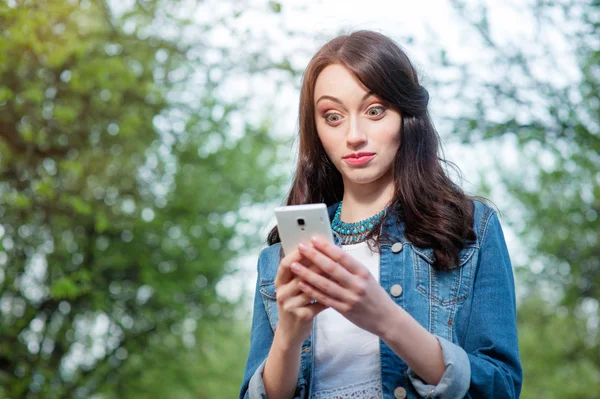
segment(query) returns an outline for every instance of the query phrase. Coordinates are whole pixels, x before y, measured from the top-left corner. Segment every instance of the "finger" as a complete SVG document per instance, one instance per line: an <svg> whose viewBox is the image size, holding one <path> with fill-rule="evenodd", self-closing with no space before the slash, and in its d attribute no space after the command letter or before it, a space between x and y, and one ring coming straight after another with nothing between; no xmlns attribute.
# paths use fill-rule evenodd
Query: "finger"
<svg viewBox="0 0 600 399"><path fill-rule="evenodd" d="M280 265L280 270L278 270L278 275L275 280L275 285L277 293L284 285L289 284L296 276L292 271L291 273L290 267L286 265ZM328 277L321 269L313 264L306 257L302 257L300 261L295 263L299 263L304 266L316 273L323 275L326 277Z"/></svg>
<svg viewBox="0 0 600 399"><path fill-rule="evenodd" d="M352 290L342 287L337 283L319 274L312 271L296 262L291 265L291 270L305 282L325 293L330 296L344 302L354 302L358 300L357 295Z"/></svg>
<svg viewBox="0 0 600 399"><path fill-rule="evenodd" d="M279 266L275 280L275 284L276 288L285 284L289 282L294 276L289 269L290 265L294 262L301 262L306 259L299 251L300 250L296 249L282 258L280 262Z"/></svg>
<svg viewBox="0 0 600 399"><path fill-rule="evenodd" d="M308 296L308 295L304 293L298 288L298 293L284 301L282 307L285 311L290 312L298 308L304 307L313 304L313 299Z"/></svg>
<svg viewBox="0 0 600 399"><path fill-rule="evenodd" d="M294 278L290 281L276 289L276 299L279 304L283 306L287 301L296 296L302 294L302 292L298 286L302 279L294 274ZM308 298L305 304L310 304L313 298Z"/></svg>
<svg viewBox="0 0 600 399"><path fill-rule="evenodd" d="M282 295L277 294L277 300L284 311L291 312L303 318L312 318L328 307L320 304L302 292L299 288L299 284L301 280L296 276L292 281L284 286L283 293ZM295 293L290 295L293 291Z"/></svg>
<svg viewBox="0 0 600 399"><path fill-rule="evenodd" d="M353 280L355 279L352 273L345 267L328 256L319 251L317 248L301 245L299 248L301 254L311 261L315 265L319 267L322 271L345 287L352 287L354 284ZM341 259L346 262L358 263L358 267L364 269L364 267L353 258L342 251L347 257Z"/></svg>
<svg viewBox="0 0 600 399"><path fill-rule="evenodd" d="M359 262L342 249L318 237L314 237L311 241L313 248L327 257L342 266L352 274L367 277L363 275L369 271ZM301 254L305 255L301 250Z"/></svg>
<svg viewBox="0 0 600 399"><path fill-rule="evenodd" d="M338 311L339 313L344 314L351 310L352 306L351 305L338 300L330 296L305 282L300 282L299 289L303 292L309 297L314 299L318 302L311 306L318 305L326 307L324 308L330 307Z"/></svg>
<svg viewBox="0 0 600 399"><path fill-rule="evenodd" d="M293 297L297 295L301 292L298 287L299 282L302 281L298 277L294 275L294 278L288 282L276 288L276 297L277 301L281 304L285 303L288 299Z"/></svg>
<svg viewBox="0 0 600 399"><path fill-rule="evenodd" d="M298 308L294 310L294 314L298 317L306 321L313 320L319 313L328 308L328 307L318 303L313 304Z"/></svg>

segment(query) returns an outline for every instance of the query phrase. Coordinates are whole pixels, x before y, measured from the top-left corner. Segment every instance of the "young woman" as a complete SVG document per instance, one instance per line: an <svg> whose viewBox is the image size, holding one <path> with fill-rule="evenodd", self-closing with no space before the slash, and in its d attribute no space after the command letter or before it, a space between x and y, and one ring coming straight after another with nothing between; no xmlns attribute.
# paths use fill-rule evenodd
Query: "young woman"
<svg viewBox="0 0 600 399"><path fill-rule="evenodd" d="M406 54L390 39L375 32L361 31L335 38L317 52L305 71L300 101L300 151L296 175L286 204L327 203L337 246L314 240L283 257L276 227L267 238L270 245L260 255L249 353L240 398L340 398L518 398L522 381L517 338L514 282L510 260L496 211L465 194L446 174L438 153L439 139L427 112L428 96Z"/></svg>

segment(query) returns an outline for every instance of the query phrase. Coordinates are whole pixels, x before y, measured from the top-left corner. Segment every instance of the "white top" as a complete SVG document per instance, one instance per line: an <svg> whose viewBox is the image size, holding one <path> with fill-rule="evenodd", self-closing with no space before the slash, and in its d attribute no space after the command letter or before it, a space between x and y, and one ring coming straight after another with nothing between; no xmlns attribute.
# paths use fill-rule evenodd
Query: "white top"
<svg viewBox="0 0 600 399"><path fill-rule="evenodd" d="M334 309L328 308L316 316L315 347L315 372L314 393L310 398L319 399L344 399L349 398L382 399L382 392L380 370L380 358L379 337L358 327L344 317ZM377 281L379 280L379 253L371 251L366 242L355 244L345 245L341 247L367 268Z"/></svg>

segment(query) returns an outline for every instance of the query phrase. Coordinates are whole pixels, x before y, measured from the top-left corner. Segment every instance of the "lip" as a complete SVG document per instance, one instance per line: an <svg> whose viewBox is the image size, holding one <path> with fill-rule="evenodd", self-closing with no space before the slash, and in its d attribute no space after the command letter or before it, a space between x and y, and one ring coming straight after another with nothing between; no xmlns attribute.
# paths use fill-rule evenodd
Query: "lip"
<svg viewBox="0 0 600 399"><path fill-rule="evenodd" d="M374 158L376 154L375 153L365 152L358 152L360 153L355 153L349 154L343 157L343 160L347 163L351 165L361 165L365 164L370 161Z"/></svg>

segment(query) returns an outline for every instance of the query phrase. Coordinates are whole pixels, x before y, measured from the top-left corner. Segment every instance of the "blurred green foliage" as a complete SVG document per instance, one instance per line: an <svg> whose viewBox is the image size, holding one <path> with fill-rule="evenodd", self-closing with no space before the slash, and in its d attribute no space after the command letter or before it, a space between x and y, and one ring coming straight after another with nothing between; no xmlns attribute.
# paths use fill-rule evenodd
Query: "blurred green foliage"
<svg viewBox="0 0 600 399"><path fill-rule="evenodd" d="M518 265L518 280L525 292L520 304L518 315L521 353L524 370L523 398L597 398L600 388L600 173L600 1L563 0L533 3L520 9L535 23L533 47L528 54L527 43L500 43L492 32L487 3L453 0L455 7L473 27L486 50L492 55L490 64L477 65L479 72L487 67L488 73L475 76L464 66L461 85L470 87L478 97L473 101L463 101L465 114L454 118L454 131L467 142L492 141L497 145L510 136L517 144L518 168L512 169L500 159L496 164L502 186L514 203L512 225L519 237L519 245L526 250L531 263ZM566 50L554 41L558 38L564 39ZM466 100L461 92L457 100Z"/></svg>
<svg viewBox="0 0 600 399"><path fill-rule="evenodd" d="M216 284L234 269L227 265L242 249L260 242L252 233L236 231L236 227L248 222L239 210L267 200L276 193L277 173L268 172L276 161L276 141L269 136L267 123L255 126L239 117L244 102L232 104L218 97L215 67L223 75L238 65L219 48L214 48L203 38L183 33L192 24L180 1L133 1L127 9L105 1L17 0L0 3L0 318L0 397L13 398L195 398L234 397L237 393L247 349L247 332L233 315L235 305L217 294ZM241 120L238 136L230 135L235 117ZM207 33L212 26L198 23L192 28ZM210 51L221 52L219 60L204 54Z"/></svg>

